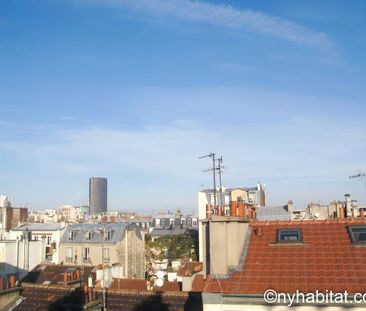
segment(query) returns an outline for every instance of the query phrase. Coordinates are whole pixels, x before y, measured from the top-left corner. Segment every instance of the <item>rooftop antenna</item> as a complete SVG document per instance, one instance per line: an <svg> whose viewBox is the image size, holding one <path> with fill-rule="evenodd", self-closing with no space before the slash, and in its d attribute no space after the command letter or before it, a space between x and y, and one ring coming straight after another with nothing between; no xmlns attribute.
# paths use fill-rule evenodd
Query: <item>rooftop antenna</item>
<svg viewBox="0 0 366 311"><path fill-rule="evenodd" d="M366 196L366 174L363 170L362 172L357 173L359 174L349 176L350 179L358 179L362 182L364 183L365 193Z"/></svg>
<svg viewBox="0 0 366 311"><path fill-rule="evenodd" d="M223 207L225 206L225 202L223 202L223 198L222 185L222 168L223 170L224 166L222 166L223 159L222 155L219 159L218 157L218 166L217 168L219 176L220 192L220 199L221 207Z"/></svg>
<svg viewBox="0 0 366 311"><path fill-rule="evenodd" d="M202 171L205 172L212 171L213 173L213 182L214 200L214 205L216 208L216 164L215 153L211 152L210 154L203 156L199 157L199 159L202 159L207 157L212 158L212 167L213 168Z"/></svg>

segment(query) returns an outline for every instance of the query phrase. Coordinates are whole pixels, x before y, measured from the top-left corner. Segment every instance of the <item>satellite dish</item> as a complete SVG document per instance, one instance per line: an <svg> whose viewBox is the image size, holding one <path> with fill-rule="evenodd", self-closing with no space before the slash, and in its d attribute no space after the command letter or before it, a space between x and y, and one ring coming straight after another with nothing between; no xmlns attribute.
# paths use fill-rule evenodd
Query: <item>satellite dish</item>
<svg viewBox="0 0 366 311"><path fill-rule="evenodd" d="M164 272L162 271L158 271L156 274L157 278L160 279L164 279Z"/></svg>
<svg viewBox="0 0 366 311"><path fill-rule="evenodd" d="M158 287L162 287L164 283L164 280L160 278L158 278L157 280L156 278L155 285Z"/></svg>

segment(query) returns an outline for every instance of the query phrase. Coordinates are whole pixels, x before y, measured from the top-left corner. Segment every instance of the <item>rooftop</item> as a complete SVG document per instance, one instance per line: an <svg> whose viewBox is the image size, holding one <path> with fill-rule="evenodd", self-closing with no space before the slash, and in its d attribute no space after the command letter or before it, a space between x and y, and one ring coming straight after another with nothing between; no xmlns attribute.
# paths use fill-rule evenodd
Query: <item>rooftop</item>
<svg viewBox="0 0 366 311"><path fill-rule="evenodd" d="M287 206L275 206L271 207L263 206L265 207L260 207L256 209L256 213L258 221L262 221L283 220L289 220L291 219L291 215L288 211L288 210Z"/></svg>
<svg viewBox="0 0 366 311"><path fill-rule="evenodd" d="M38 264L23 280L24 283L38 284L55 285L59 284L64 283L64 272L68 273L76 271L79 267L65 265L47 264ZM95 275L93 271L94 267L83 266L84 273L84 277L85 281L91 274Z"/></svg>
<svg viewBox="0 0 366 311"><path fill-rule="evenodd" d="M172 229L163 229L155 228L151 231L150 236L156 237L169 236L177 236L184 235L187 231L187 229L185 228L176 227L172 227Z"/></svg>
<svg viewBox="0 0 366 311"><path fill-rule="evenodd" d="M335 292L342 292L346 290L350 293L366 292L366 244L356 245L351 242L347 227L351 225L366 225L366 219L348 220L339 220L311 221L301 221L253 222L249 225L254 229L249 242L248 251L241 271L233 272L229 278L217 280L209 276L206 281L204 292L218 292L242 294L261 294L270 288L280 292L292 293L298 290L305 293L317 290L324 292L327 290ZM277 229L300 229L302 233L302 243L277 243Z"/></svg>
<svg viewBox="0 0 366 311"><path fill-rule="evenodd" d="M128 224L124 222L120 222L115 224L105 224L103 225L94 223L80 224L75 224L68 226L61 238L60 243L100 243L102 239L101 229L104 228L110 235L108 239L104 239L104 243L116 243L123 240L126 228L128 227ZM74 232L71 240L70 237L70 232ZM90 236L86 237L86 234L90 232Z"/></svg>
<svg viewBox="0 0 366 311"><path fill-rule="evenodd" d="M65 227L62 224L58 223L25 223L11 230L16 231L24 231L28 229L30 231L56 231L61 230Z"/></svg>
<svg viewBox="0 0 366 311"><path fill-rule="evenodd" d="M177 273L178 276L191 276L196 273L202 271L203 267L203 263L202 262L194 261L185 261L178 270Z"/></svg>

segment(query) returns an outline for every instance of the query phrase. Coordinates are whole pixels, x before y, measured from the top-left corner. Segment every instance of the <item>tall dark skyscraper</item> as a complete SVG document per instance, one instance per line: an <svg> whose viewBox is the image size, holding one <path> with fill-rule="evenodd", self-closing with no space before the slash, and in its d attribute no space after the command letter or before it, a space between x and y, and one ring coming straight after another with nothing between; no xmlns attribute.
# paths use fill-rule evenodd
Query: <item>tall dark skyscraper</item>
<svg viewBox="0 0 366 311"><path fill-rule="evenodd" d="M89 200L90 214L94 214L104 212L108 211L107 210L107 178L95 177L91 177L89 181Z"/></svg>

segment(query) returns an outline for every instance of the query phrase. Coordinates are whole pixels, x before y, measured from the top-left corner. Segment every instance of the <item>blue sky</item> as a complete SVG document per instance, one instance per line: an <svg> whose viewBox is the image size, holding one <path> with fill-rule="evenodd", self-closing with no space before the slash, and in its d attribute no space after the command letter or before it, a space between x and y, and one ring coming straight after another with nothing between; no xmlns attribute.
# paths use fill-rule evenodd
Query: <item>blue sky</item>
<svg viewBox="0 0 366 311"><path fill-rule="evenodd" d="M291 198L299 208L312 201L324 203L341 198L347 192L362 203L366 203L362 182L349 180L347 176L366 169L365 81L366 49L364 12L366 5L365 1L271 1L109 0L38 0L10 1L0 0L0 104L2 116L0 120L0 192L11 196L13 205L26 205L32 209L57 207L62 204L86 204L88 196L88 177L93 176L107 176L109 181L109 208L115 210L134 210L145 213L178 208L191 212L197 207L197 191L211 185L210 174L200 172L209 167L209 161L196 159L212 151L224 157L225 170L223 180L226 186L250 186L260 181L266 184L268 205L284 204Z"/></svg>

